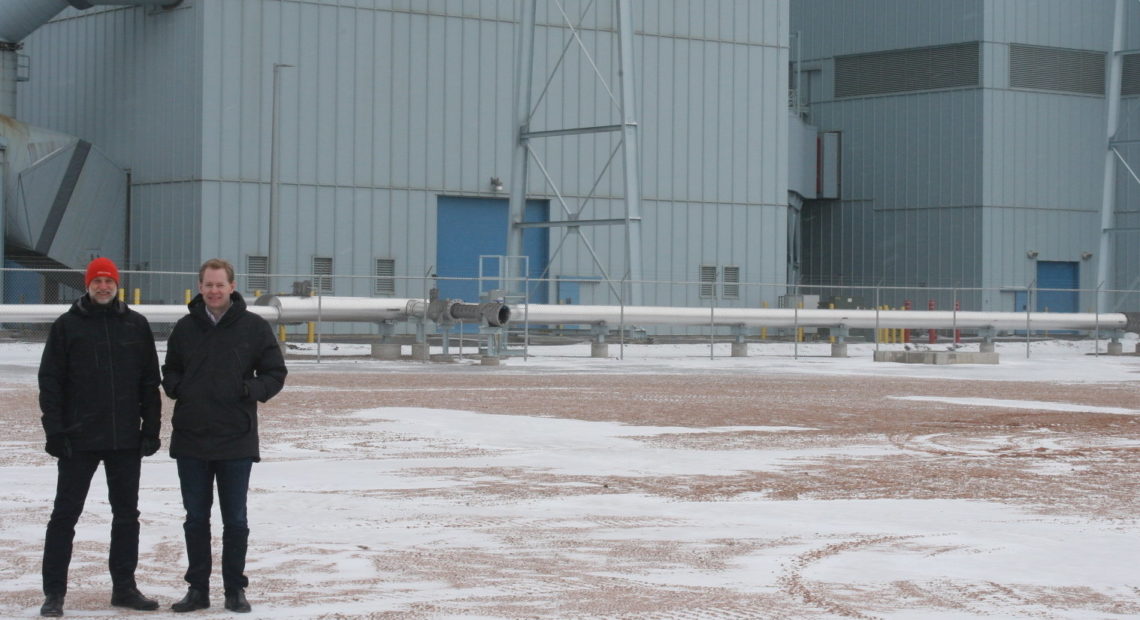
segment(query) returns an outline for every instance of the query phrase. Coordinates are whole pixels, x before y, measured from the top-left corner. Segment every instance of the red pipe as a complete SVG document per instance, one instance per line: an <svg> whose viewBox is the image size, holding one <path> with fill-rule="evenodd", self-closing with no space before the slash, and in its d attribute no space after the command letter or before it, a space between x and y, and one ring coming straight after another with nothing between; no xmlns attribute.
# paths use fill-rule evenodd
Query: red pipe
<svg viewBox="0 0 1140 620"><path fill-rule="evenodd" d="M937 330L933 329L929 329L928 334L929 344L936 344L938 340ZM936 301L932 299L928 300L928 310L932 311L936 309Z"/></svg>

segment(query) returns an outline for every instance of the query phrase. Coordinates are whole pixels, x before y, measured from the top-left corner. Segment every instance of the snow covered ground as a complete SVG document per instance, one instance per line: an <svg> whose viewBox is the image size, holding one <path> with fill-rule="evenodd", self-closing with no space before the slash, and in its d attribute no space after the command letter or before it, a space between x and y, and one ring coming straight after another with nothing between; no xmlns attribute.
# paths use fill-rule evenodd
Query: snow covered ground
<svg viewBox="0 0 1140 620"><path fill-rule="evenodd" d="M1140 618L1140 520L1135 516L1140 452L1140 356L1094 356L1089 341L1047 341L999 344L1000 365L926 366L871 362L874 345L851 344L848 359L831 358L829 344L753 344L747 358L730 358L727 345L611 345L611 358L590 359L588 345L530 348L531 357L484 368L473 356L451 364L375 361L355 357L368 349L348 344L291 357L286 392L263 408L262 462L255 466L251 494L250 600L257 618L635 617L640 618ZM0 441L0 617L30 617L39 610L39 551L54 485L52 461L43 452L34 393L38 344L0 344L0 421L8 431ZM143 463L140 588L163 604L151 618L178 618L167 607L184 592L180 497L174 464L164 451ZM77 533L67 617L113 617L105 564L110 515L98 474ZM215 574L214 607L194 618L229 617L221 607L220 576Z"/></svg>

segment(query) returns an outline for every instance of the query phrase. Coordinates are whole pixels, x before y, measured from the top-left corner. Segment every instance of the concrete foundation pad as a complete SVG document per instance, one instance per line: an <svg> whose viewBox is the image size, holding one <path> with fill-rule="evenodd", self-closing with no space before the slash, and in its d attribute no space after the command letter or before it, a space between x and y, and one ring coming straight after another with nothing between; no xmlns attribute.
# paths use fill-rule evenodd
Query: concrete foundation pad
<svg viewBox="0 0 1140 620"><path fill-rule="evenodd" d="M373 343L371 346L371 357L379 359L390 360L394 360L399 359L402 353L402 346L399 344L385 343Z"/></svg>
<svg viewBox="0 0 1140 620"><path fill-rule="evenodd" d="M992 352L935 351L875 351L874 356L874 361L920 364L944 365L953 364L999 364L999 354Z"/></svg>
<svg viewBox="0 0 1140 620"><path fill-rule="evenodd" d="M1108 355L1123 355L1123 344L1119 342L1110 342L1107 347L1107 351Z"/></svg>
<svg viewBox="0 0 1140 620"><path fill-rule="evenodd" d="M983 353L995 353L995 343L991 342L982 342L979 346L979 351Z"/></svg>
<svg viewBox="0 0 1140 620"><path fill-rule="evenodd" d="M833 343L831 346L831 356L838 358L844 358L848 357L848 349L846 343Z"/></svg>
<svg viewBox="0 0 1140 620"><path fill-rule="evenodd" d="M748 357L748 348L747 343L740 343L734 342L731 346L731 357Z"/></svg>
<svg viewBox="0 0 1140 620"><path fill-rule="evenodd" d="M479 363L483 366L500 366L500 358L491 356L482 356Z"/></svg>
<svg viewBox="0 0 1140 620"><path fill-rule="evenodd" d="M456 356L449 354L432 354L429 359L433 362L452 363L456 361Z"/></svg>
<svg viewBox="0 0 1140 620"><path fill-rule="evenodd" d="M417 343L412 345L412 360L427 361L430 359L430 347L425 343Z"/></svg>
<svg viewBox="0 0 1140 620"><path fill-rule="evenodd" d="M609 356L608 352L609 350L607 343L591 343L591 357L596 358L605 358Z"/></svg>

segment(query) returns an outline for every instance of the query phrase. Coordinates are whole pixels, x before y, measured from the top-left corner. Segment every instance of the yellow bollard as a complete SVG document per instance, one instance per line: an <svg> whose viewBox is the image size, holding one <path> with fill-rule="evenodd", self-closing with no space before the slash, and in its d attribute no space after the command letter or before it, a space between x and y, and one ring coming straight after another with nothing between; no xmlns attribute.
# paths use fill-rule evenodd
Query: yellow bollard
<svg viewBox="0 0 1140 620"><path fill-rule="evenodd" d="M184 296L185 302L183 303L189 304L192 299L191 289L186 289L185 292Z"/></svg>
<svg viewBox="0 0 1140 620"><path fill-rule="evenodd" d="M311 321L307 323L307 343L315 343L315 322Z"/></svg>
<svg viewBox="0 0 1140 620"><path fill-rule="evenodd" d="M260 290L255 290L253 295L255 300L256 299L258 298L262 295L262 291Z"/></svg>
<svg viewBox="0 0 1140 620"><path fill-rule="evenodd" d="M118 288L118 297L119 301L124 302L126 301L126 290L122 288Z"/></svg>
<svg viewBox="0 0 1140 620"><path fill-rule="evenodd" d="M762 340L766 340L767 334L767 330L766 326L761 328L760 336ZM762 303L762 308L768 309L769 305L766 301Z"/></svg>
<svg viewBox="0 0 1140 620"><path fill-rule="evenodd" d="M804 342L804 328L796 328L795 342ZM797 305L797 309L803 309L803 304L801 303Z"/></svg>
<svg viewBox="0 0 1140 620"><path fill-rule="evenodd" d="M831 344L835 344L836 340L834 335L829 336L829 341ZM828 308L834 310L835 308L835 304L833 303L829 303ZM829 329L829 334L832 330Z"/></svg>
<svg viewBox="0 0 1140 620"><path fill-rule="evenodd" d="M136 287L133 291L133 305L137 305L141 304L141 289Z"/></svg>
<svg viewBox="0 0 1140 620"><path fill-rule="evenodd" d="M279 341L282 343L286 342L286 329L284 325L279 325Z"/></svg>

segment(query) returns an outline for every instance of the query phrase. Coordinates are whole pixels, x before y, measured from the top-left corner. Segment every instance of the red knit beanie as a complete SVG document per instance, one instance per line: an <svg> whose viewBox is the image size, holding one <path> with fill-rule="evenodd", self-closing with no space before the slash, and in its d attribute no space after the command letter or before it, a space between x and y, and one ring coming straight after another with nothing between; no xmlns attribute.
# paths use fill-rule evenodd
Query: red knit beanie
<svg viewBox="0 0 1140 620"><path fill-rule="evenodd" d="M117 286L120 282L119 272L113 261L105 257L98 257L91 261L87 267L85 278L85 287L90 287L91 281L98 277L108 277L114 280Z"/></svg>

